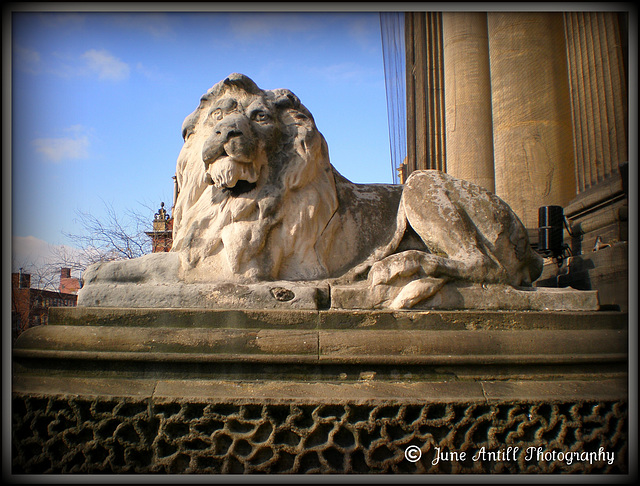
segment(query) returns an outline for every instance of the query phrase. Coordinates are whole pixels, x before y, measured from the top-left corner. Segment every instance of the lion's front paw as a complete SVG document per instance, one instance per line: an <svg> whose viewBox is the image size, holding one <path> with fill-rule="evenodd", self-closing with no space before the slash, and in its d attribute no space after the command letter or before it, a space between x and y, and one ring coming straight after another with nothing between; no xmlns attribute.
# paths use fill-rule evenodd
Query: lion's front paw
<svg viewBox="0 0 640 486"><path fill-rule="evenodd" d="M373 264L370 270L368 279L371 287L382 285L390 285L399 280L409 278L423 271L421 258L417 251L406 251L401 253L392 255L381 260Z"/></svg>
<svg viewBox="0 0 640 486"><path fill-rule="evenodd" d="M399 293L391 303L389 307L392 309L408 309L436 294L443 286L447 280L442 278L425 277L411 282L403 287Z"/></svg>
<svg viewBox="0 0 640 486"><path fill-rule="evenodd" d="M438 276L439 262L440 257L416 250L408 250L395 254L391 255L373 264L370 270L368 279L370 286L385 285L397 285L404 281L425 277L434 276Z"/></svg>

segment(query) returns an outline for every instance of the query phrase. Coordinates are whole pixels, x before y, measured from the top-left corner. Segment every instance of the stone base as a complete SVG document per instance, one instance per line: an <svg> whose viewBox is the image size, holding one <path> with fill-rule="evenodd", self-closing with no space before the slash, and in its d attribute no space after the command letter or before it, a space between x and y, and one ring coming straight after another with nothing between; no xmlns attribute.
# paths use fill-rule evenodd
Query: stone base
<svg viewBox="0 0 640 486"><path fill-rule="evenodd" d="M628 242L620 242L598 250L571 257L559 268L555 262L544 265L543 273L536 283L537 287L560 288L571 287L578 290L596 290L601 308L616 309L624 312L628 311L629 305L629 275Z"/></svg>
<svg viewBox="0 0 640 486"><path fill-rule="evenodd" d="M486 285L452 282L447 284L432 297L414 306L414 310L437 309L446 309L450 310L459 309L530 311L595 311L599 308L597 291L580 291L569 288L550 288L520 287L516 288L504 285ZM336 286L331 288L331 303L333 309L372 309L379 306L368 289L366 282L359 284L344 286ZM392 288L388 300L392 300L395 296ZM381 299L378 294L375 299Z"/></svg>
<svg viewBox="0 0 640 486"><path fill-rule="evenodd" d="M20 473L445 473L628 473L627 315L619 312L340 311L59 308L50 310L49 325L29 329L15 342L13 360L13 473ZM405 455L410 446L418 447L421 458L415 462ZM458 456L434 462L437 449Z"/></svg>
<svg viewBox="0 0 640 486"><path fill-rule="evenodd" d="M618 395L622 383L607 380L599 382L427 383L406 386L363 380L353 384L292 382L285 385L271 382L166 381L94 380L47 378L31 384L27 379L13 391L13 473L48 473L77 474L97 473L164 474L355 474L392 473L417 474L517 473L522 474L577 473L626 474L628 470L628 403ZM420 459L412 463L405 454L411 446L418 447ZM437 447L445 454L456 453L456 458L434 462Z"/></svg>
<svg viewBox="0 0 640 486"><path fill-rule="evenodd" d="M329 308L350 310L383 308L380 291L376 292L375 299L366 282L349 285L335 285L324 282L271 282L267 283L241 285L233 284L94 284L82 290L79 296L79 307L120 307L125 303L128 308L191 308L214 309L293 309L320 310ZM452 310L458 309L481 310L548 311L598 311L598 291L580 291L569 288L541 288L531 287L515 288L504 285L485 285L451 282L443 287L436 295L416 305L415 310L437 309ZM391 301L400 289L388 287L387 301Z"/></svg>
<svg viewBox="0 0 640 486"><path fill-rule="evenodd" d="M229 283L211 284L187 284L177 283L167 284L151 283L147 284L125 283L103 284L93 284L82 289L79 293L78 305L84 307L121 307L125 305L130 308L191 308L214 309L309 309L314 310L328 307L330 293L328 284L296 282L269 282L257 284L233 284Z"/></svg>

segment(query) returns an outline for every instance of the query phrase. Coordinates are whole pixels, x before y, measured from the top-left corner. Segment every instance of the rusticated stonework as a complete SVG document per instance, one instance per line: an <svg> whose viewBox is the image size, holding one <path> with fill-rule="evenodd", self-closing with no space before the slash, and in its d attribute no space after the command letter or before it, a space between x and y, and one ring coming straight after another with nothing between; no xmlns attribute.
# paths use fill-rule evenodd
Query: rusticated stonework
<svg viewBox="0 0 640 486"><path fill-rule="evenodd" d="M625 401L508 402L493 404L473 402L463 403L411 403L393 402L324 404L276 402L158 401L112 398L15 395L13 399L13 472L18 473L625 473L627 469L627 405ZM441 460L434 464L436 448L443 454L467 452L465 461ZM404 457L409 446L418 446L423 454L418 462L411 462Z"/></svg>

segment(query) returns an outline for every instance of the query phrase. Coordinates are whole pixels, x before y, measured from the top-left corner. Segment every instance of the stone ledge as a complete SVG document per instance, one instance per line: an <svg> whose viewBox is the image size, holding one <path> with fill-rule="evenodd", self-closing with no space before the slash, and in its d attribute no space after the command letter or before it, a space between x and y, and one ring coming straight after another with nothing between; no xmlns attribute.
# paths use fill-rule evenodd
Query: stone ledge
<svg viewBox="0 0 640 486"><path fill-rule="evenodd" d="M79 378L67 378L31 375L14 378L13 393L18 395L74 397L133 398L162 402L179 400L214 400L221 403L349 403L362 404L370 402L425 403L430 401L447 402L480 402L484 403L518 401L606 401L627 399L627 380L620 378L595 381L581 380L565 380L545 381L535 380L420 382L414 383L390 382L363 379L357 382L251 381L225 380L166 380Z"/></svg>
<svg viewBox="0 0 640 486"><path fill-rule="evenodd" d="M186 329L113 327L41 326L30 329L21 335L14 345L14 358L35 359L173 362L214 363L219 362L268 363L284 365L288 363L320 364L445 365L455 364L476 365L499 364L571 364L621 362L627 360L627 332L622 330L524 330L496 331L490 330L438 331L343 330L296 331L292 330Z"/></svg>
<svg viewBox="0 0 640 486"><path fill-rule="evenodd" d="M626 374L628 353L627 314L616 312L392 311L309 311L297 310L245 311L154 309L59 308L51 310L51 324L30 329L21 335L13 347L14 369L23 375L43 373L59 376L198 379L203 378L228 379L331 380L346 374L353 381L362 373L373 372L389 381L408 376L408 381L515 379L538 379L616 377Z"/></svg>
<svg viewBox="0 0 640 486"><path fill-rule="evenodd" d="M322 311L285 309L245 310L176 308L152 308L56 307L49 309L49 325L80 326L106 326L148 328L166 328L241 329L288 329L297 330L342 329L435 330L529 330L537 329L546 330L627 329L628 314L615 311L513 311L497 310L485 311L463 310L424 310L402 311L378 310L326 310Z"/></svg>

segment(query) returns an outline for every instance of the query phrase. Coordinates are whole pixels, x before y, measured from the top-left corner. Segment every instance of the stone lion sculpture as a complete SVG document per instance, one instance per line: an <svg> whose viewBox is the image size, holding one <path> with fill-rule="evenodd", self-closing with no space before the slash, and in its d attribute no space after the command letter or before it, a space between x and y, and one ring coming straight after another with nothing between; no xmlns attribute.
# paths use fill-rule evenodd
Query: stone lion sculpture
<svg viewBox="0 0 640 486"><path fill-rule="evenodd" d="M102 263L85 271L85 288L100 282L131 283L177 280L185 285L218 282L237 284L283 281L296 282L327 282L335 286L357 284L365 290L370 307L409 308L433 296L449 281L528 286L540 275L543 260L531 249L524 226L504 201L480 187L433 170L413 172L404 185L357 185L343 178L330 163L327 145L311 114L291 91L285 89L263 90L243 74L232 74L211 88L201 99L198 107L183 123L184 144L178 158L176 175L179 191L174 210L173 246L170 253L149 255L135 261Z"/></svg>

